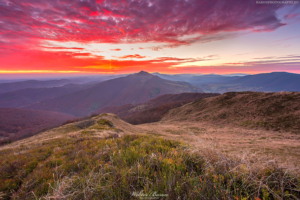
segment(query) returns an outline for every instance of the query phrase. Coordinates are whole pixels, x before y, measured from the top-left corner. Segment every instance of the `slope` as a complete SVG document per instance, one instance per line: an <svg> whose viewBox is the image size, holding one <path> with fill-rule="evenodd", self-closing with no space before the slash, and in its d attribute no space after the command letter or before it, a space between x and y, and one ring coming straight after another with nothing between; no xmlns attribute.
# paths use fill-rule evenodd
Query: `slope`
<svg viewBox="0 0 300 200"><path fill-rule="evenodd" d="M142 72L124 77L118 78L100 83L90 88L76 92L40 102L26 107L26 108L40 110L45 110L61 112L71 114L75 116L84 116L106 106L118 106L126 104L135 104L145 102L160 95L167 94L173 94L187 92L201 92L201 89L194 87L188 83L171 81L165 80L142 71Z"/></svg>
<svg viewBox="0 0 300 200"><path fill-rule="evenodd" d="M259 128L276 130L291 131L296 133L300 133L300 92L294 92L265 93L257 92L230 92L216 97L206 98L194 103L188 104L176 109L171 110L162 120L165 121L205 121L217 124L236 125L251 128Z"/></svg>

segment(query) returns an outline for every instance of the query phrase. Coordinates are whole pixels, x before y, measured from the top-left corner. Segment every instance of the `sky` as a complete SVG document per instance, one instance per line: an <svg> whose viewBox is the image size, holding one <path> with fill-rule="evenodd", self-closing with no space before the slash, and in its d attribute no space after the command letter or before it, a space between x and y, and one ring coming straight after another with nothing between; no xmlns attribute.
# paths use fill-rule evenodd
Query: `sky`
<svg viewBox="0 0 300 200"><path fill-rule="evenodd" d="M247 0L99 0L0 0L0 75L19 74L123 74L142 71L176 74L182 73L221 74L244 73L250 74L265 73L276 71L283 71L295 73L300 73L300 1L281 1L275 2Z"/></svg>

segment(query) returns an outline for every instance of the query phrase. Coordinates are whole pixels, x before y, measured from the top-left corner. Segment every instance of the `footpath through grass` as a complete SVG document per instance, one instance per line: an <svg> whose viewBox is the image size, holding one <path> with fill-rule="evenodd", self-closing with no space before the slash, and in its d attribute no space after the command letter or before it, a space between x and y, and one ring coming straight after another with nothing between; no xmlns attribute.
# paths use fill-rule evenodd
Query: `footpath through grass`
<svg viewBox="0 0 300 200"><path fill-rule="evenodd" d="M0 150L0 195L4 199L140 199L144 197L155 199L295 199L300 198L299 188L300 184L300 178L274 166L256 171L248 170L247 166L234 159L223 160L219 158L214 162L210 162L198 153L192 153L189 147L179 142L167 140L153 136L137 135L128 135L121 138L97 139L89 137L57 139L42 143L39 147L31 149L21 146L17 153L12 150Z"/></svg>

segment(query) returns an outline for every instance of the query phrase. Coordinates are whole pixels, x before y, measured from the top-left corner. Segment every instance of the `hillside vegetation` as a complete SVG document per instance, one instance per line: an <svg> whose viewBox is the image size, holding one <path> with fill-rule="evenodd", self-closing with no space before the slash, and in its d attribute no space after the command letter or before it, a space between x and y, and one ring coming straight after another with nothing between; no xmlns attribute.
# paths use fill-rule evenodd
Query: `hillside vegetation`
<svg viewBox="0 0 300 200"><path fill-rule="evenodd" d="M290 131L296 133L300 133L300 92L294 92L264 93L258 92L230 92L219 96L202 99L199 101L182 106L182 107L171 110L162 120L165 121L204 121L218 124L235 125L250 128L262 128L267 130L286 131Z"/></svg>
<svg viewBox="0 0 300 200"><path fill-rule="evenodd" d="M122 106L115 106L105 107L96 111L97 114L106 113L113 113L117 115L122 119L127 122L133 124L139 124L155 122L161 120L164 115L170 110L181 106L190 102L200 100L200 99L214 96L218 96L220 94L206 93L183 93L179 94L168 94L159 96L144 103L139 104L135 105L131 104L127 104Z"/></svg>
<svg viewBox="0 0 300 200"><path fill-rule="evenodd" d="M137 194L145 194L153 197L153 194L164 195L161 199L287 199L300 197L299 191L300 181L296 174L281 168L274 164L263 165L265 168L257 168L257 160L253 159L246 160L235 157L229 157L209 149L198 150L181 142L169 140L151 135L138 134L134 127L121 120L116 116L111 114L103 114L92 118L62 126L21 141L4 146L0 150L0 195L5 199L140 199Z"/></svg>

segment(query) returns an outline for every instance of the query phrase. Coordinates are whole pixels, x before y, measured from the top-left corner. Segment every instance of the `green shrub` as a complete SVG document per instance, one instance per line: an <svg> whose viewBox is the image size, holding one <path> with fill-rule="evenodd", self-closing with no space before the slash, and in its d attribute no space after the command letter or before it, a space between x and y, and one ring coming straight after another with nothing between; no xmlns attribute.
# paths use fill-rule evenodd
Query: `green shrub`
<svg viewBox="0 0 300 200"><path fill-rule="evenodd" d="M96 122L100 125L105 125L112 128L115 128L114 124L110 121L105 119L100 119L100 120Z"/></svg>
<svg viewBox="0 0 300 200"><path fill-rule="evenodd" d="M85 120L74 123L76 127L81 128L79 129L84 129L89 127L93 125L94 123L95 125L95 120L91 119L87 119L89 120Z"/></svg>

